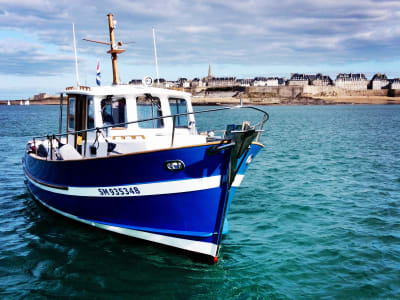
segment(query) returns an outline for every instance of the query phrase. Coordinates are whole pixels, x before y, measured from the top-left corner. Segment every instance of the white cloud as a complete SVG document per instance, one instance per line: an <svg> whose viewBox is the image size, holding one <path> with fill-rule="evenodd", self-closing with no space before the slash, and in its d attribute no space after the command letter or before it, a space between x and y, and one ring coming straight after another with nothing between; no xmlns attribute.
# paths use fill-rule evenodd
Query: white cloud
<svg viewBox="0 0 400 300"><path fill-rule="evenodd" d="M121 57L120 61L131 65L126 76L134 77L137 70L134 65L149 66L154 63L151 27L156 27L159 58L160 63L189 65L188 73L193 65L207 64L211 61L220 64L236 65L240 74L247 65L281 65L316 64L349 64L356 60L367 61L399 60L400 54L400 1L344 0L306 0L302 1L282 0L278 2L259 0L205 0L201 1L165 0L154 0L150 2L133 0L69 0L52 1L48 0L0 0L0 33L3 38L0 43L2 73L31 74L41 76L45 73L56 74L71 63L72 49L71 23L75 22L78 42L78 53L82 61L91 61L100 58L108 62L107 47L84 42L82 38L108 41L107 13L112 12L118 21L116 36L117 40L137 42L127 46L127 51ZM108 72L105 65L103 73Z"/></svg>
<svg viewBox="0 0 400 300"><path fill-rule="evenodd" d="M197 33L212 33L217 31L217 28L210 26L196 26L190 25L188 26L183 26L178 28L179 31L183 31L183 32L196 34Z"/></svg>

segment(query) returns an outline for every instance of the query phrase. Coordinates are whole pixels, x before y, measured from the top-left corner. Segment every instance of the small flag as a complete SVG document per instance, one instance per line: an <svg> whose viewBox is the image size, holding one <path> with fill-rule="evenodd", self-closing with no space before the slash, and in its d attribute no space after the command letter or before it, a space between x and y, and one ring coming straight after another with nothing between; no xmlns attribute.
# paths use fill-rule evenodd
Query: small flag
<svg viewBox="0 0 400 300"><path fill-rule="evenodd" d="M100 86L101 84L101 75L99 61L97 63L96 81L97 85Z"/></svg>

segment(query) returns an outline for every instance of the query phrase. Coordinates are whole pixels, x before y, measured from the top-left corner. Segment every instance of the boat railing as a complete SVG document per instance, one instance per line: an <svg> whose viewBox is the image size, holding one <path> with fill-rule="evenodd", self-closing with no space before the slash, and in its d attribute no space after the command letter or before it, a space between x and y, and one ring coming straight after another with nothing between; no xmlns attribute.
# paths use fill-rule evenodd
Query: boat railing
<svg viewBox="0 0 400 300"><path fill-rule="evenodd" d="M265 123L269 118L269 114L265 111L259 108L253 106L249 106L237 105L239 106L222 107L211 109L196 111L156 117L132 121L113 124L104 126L81 130L75 131L69 131L62 133L47 135L37 136L33 137L33 144L37 152L36 142L38 141L48 140L50 147L50 155L52 155L53 145L53 141L59 141L59 138L70 135L74 135L76 141L78 136L85 138L85 142L87 142L87 137L86 133L96 131L96 133L103 134L103 130L108 130L109 128L120 127L125 127L130 124L145 122L170 118L172 118L173 122L171 137L171 147L173 147L174 143L176 127L176 121L177 117L182 116L194 115L213 112L226 110L239 109L251 109L259 112L263 114L260 122L253 125L251 127L257 131L257 135L255 141L258 142L260 135L263 131L263 127ZM221 132L225 136L227 130L214 130L214 132ZM84 155L86 158L86 146Z"/></svg>

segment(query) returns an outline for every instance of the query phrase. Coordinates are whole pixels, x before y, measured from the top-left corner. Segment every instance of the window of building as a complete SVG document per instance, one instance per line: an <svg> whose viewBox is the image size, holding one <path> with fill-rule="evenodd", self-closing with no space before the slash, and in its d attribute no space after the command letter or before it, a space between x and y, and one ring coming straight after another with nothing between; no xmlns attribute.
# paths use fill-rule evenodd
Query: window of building
<svg viewBox="0 0 400 300"><path fill-rule="evenodd" d="M127 119L126 116L126 99L121 97L107 96L106 98L102 99L101 104L102 117L104 125L116 125L119 127L126 127L127 125L122 123L125 123Z"/></svg>
<svg viewBox="0 0 400 300"><path fill-rule="evenodd" d="M185 99L175 98L169 98L169 100L170 110L172 115L177 114L182 114L187 113L187 104ZM178 115L180 116L176 116L176 121L175 126L183 128L184 127L188 127L188 116L186 115Z"/></svg>
<svg viewBox="0 0 400 300"><path fill-rule="evenodd" d="M137 108L138 120L152 119L151 120L137 123L140 128L164 128L164 123L163 119L156 119L162 116L162 112L160 99L158 97L154 97L150 94L145 94L136 98Z"/></svg>

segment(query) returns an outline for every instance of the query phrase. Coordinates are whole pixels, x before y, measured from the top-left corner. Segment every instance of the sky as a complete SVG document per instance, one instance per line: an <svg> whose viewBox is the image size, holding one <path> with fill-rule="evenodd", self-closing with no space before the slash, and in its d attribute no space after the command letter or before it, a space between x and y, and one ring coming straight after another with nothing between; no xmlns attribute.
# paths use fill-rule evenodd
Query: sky
<svg viewBox="0 0 400 300"><path fill-rule="evenodd" d="M83 38L109 42L107 13L113 13L116 21L116 41L131 42L123 46L127 50L118 58L121 81L126 83L133 79L141 79L147 76L156 77L152 31L155 27L158 55L159 77L174 81L180 77L191 78L207 76L209 63L215 77L232 76L239 78L253 78L257 76L269 76L290 77L291 73L326 74L335 79L338 73L365 73L369 79L377 72L386 73L390 79L400 77L400 0L282 0L278 1L262 0L157 0L147 1L125 0L0 0L0 100L24 99L42 92L55 94L76 83L72 28L74 22L76 32L80 85L95 86L96 68L99 59L102 75L102 85L112 83L111 61L108 46L86 42Z"/></svg>

